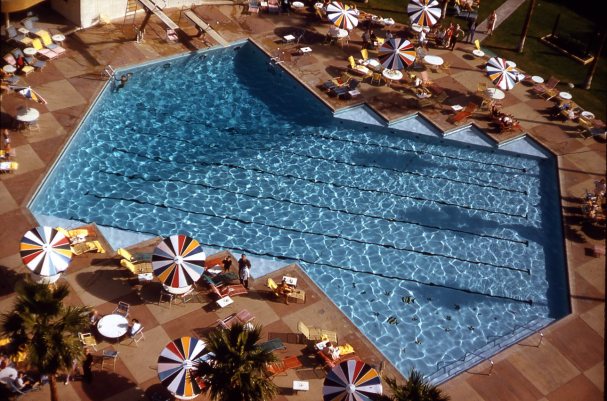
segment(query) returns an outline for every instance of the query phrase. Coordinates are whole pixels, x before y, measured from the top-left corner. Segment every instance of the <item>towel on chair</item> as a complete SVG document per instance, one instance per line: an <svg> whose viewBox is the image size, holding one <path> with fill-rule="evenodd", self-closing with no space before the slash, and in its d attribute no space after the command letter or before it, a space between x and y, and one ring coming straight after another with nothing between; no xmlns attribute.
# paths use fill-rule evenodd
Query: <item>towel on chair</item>
<svg viewBox="0 0 607 401"><path fill-rule="evenodd" d="M339 355L345 355L350 354L355 352L354 348L349 344L344 344L346 345L341 345L337 347L339 351Z"/></svg>

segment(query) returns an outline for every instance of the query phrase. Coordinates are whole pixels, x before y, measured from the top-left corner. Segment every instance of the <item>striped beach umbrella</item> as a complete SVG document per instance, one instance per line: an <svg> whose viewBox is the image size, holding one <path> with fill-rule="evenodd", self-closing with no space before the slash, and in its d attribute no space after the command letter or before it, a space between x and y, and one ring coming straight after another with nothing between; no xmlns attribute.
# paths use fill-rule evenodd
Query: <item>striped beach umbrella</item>
<svg viewBox="0 0 607 401"><path fill-rule="evenodd" d="M409 15L411 23L430 27L434 25L441 16L442 11L437 0L410 0L410 1L407 7L407 11Z"/></svg>
<svg viewBox="0 0 607 401"><path fill-rule="evenodd" d="M200 278L204 271L205 261L206 257L204 252L198 241L185 235L173 235L160 243L155 249L152 258L153 274L157 276L162 283L169 287L177 288L181 288L190 286Z"/></svg>
<svg viewBox="0 0 607 401"><path fill-rule="evenodd" d="M159 356L157 370L160 382L173 394L178 398L190 399L200 394L204 385L196 381L192 374L197 368L200 358L204 355L205 344L202 340L192 337L182 337L168 343Z"/></svg>
<svg viewBox="0 0 607 401"><path fill-rule="evenodd" d="M394 38L386 41L382 45L379 50L379 58L383 66L390 69L399 70L413 64L416 54L413 44L407 40L398 38Z"/></svg>
<svg viewBox="0 0 607 401"><path fill-rule="evenodd" d="M53 228L49 227L36 227L26 232L21 241L20 246L20 253L23 261L28 268L34 273L40 276L47 277L54 276L66 270L71 262L72 254L69 239L65 236Z"/></svg>
<svg viewBox="0 0 607 401"><path fill-rule="evenodd" d="M382 394L383 389L381 382L380 376L376 370L364 362L355 360L349 360L341 363L332 369L326 377L323 386L323 401L371 401L373 395Z"/></svg>
<svg viewBox="0 0 607 401"><path fill-rule="evenodd" d="M338 27L342 29L350 30L357 26L358 22L357 11L349 6L348 5L344 5L340 2L331 2L327 7L327 16L332 23Z"/></svg>
<svg viewBox="0 0 607 401"><path fill-rule="evenodd" d="M518 81L518 73L504 58L494 57L488 60L486 70L489 78L497 88L504 90L511 90Z"/></svg>

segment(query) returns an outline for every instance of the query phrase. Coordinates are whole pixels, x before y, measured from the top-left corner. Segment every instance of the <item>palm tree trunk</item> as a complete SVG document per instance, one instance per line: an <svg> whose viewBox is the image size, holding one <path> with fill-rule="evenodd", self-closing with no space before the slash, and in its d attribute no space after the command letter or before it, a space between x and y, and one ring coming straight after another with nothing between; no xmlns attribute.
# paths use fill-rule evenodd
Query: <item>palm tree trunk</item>
<svg viewBox="0 0 607 401"><path fill-rule="evenodd" d="M57 384L56 375L54 374L49 374L49 383L50 389L51 401L59 401L59 399L57 389Z"/></svg>
<svg viewBox="0 0 607 401"><path fill-rule="evenodd" d="M526 17L525 22L522 33L521 32L521 37L517 51L519 52L517 53L523 53L524 46L525 42L528 32L531 20L532 14L536 5L537 1L538 0L530 0L530 3Z"/></svg>
<svg viewBox="0 0 607 401"><path fill-rule="evenodd" d="M587 75L585 80L584 89L589 90L591 87L592 80L597 68L599 60L603 50L607 35L607 29L603 29L601 36L599 47L596 53L590 69Z"/></svg>

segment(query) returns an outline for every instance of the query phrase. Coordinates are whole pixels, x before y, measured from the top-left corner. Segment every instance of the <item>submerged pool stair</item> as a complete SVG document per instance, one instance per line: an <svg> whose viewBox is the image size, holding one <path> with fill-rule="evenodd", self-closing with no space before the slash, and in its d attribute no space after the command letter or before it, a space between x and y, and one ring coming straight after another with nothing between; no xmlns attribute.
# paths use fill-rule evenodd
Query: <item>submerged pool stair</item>
<svg viewBox="0 0 607 401"><path fill-rule="evenodd" d="M488 360L490 361L490 369L485 373L478 373L489 375L492 371L494 362L490 359L498 352L536 333L541 333L537 345L530 346L540 346L543 338L542 329L555 321L553 318L540 317L532 321L525 325L515 327L511 333L498 337L474 352L468 352L461 359L450 361L439 361L437 364L437 372L427 376L427 380L437 385L446 381L454 376L467 370Z"/></svg>

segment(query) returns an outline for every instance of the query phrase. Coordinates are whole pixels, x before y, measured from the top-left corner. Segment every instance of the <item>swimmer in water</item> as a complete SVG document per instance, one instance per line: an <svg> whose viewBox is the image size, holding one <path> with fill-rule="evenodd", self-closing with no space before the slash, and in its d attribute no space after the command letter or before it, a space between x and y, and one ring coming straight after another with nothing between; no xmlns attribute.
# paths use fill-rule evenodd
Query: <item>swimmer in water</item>
<svg viewBox="0 0 607 401"><path fill-rule="evenodd" d="M117 90L118 89L124 88L129 79L132 75L132 73L128 73L122 75L119 80L119 85L117 86Z"/></svg>

